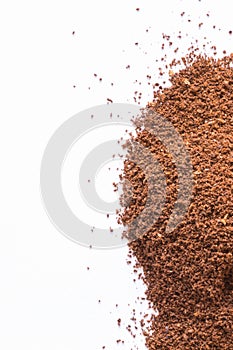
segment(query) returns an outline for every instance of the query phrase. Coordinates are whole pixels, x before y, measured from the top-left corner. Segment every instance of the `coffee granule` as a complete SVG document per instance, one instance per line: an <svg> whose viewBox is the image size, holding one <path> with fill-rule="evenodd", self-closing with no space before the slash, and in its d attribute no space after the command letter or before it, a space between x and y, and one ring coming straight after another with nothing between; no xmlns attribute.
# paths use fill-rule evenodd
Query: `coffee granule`
<svg viewBox="0 0 233 350"><path fill-rule="evenodd" d="M146 296L159 315L151 317L149 329L144 333L148 350L163 349L224 349L233 350L233 141L233 55L218 59L191 53L181 60L185 67L175 74L170 66L170 87L160 89L154 92L154 100L148 105L143 114L136 122L136 136L131 138L126 145L129 150L129 157L124 164L124 170L121 180L130 180L133 190L132 199L120 215L119 219L126 227L126 236L134 241L129 243L130 253L136 257L137 263L135 268L142 267L147 288ZM166 226L177 198L178 176L175 163L163 144L147 130L147 126L155 123L157 113L170 121L182 138L191 158L193 170L193 183L192 200L182 222L171 232L166 232ZM147 180L142 168L130 159L130 145L135 141L141 144L161 166L166 176L166 198L164 207L157 221L146 231L148 217L144 216L139 226L132 225L133 220L143 212L148 194ZM124 197L130 198L131 194L123 185ZM157 196L163 195L158 191Z"/></svg>

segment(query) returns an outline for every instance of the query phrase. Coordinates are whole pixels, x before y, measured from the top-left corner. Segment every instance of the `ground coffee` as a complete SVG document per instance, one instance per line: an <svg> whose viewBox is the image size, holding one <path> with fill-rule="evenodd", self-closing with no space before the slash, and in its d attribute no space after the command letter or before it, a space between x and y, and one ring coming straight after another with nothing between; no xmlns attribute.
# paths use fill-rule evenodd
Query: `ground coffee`
<svg viewBox="0 0 233 350"><path fill-rule="evenodd" d="M216 59L191 53L182 60L185 67L175 74L171 65L169 74L172 86L155 91L153 103L148 104L143 116L136 121L136 137L131 136L131 141L135 140L148 150L161 165L166 175L166 202L160 217L146 233L142 224L137 227L129 225L133 219L143 212L148 191L146 179L141 167L128 159L125 163L122 180L129 179L133 188L133 199L120 216L120 220L126 225L126 235L131 238L141 237L129 243L130 251L137 259L139 267L143 268L147 290L147 298L159 312L158 317L152 317L150 324L150 332L145 332L147 348L151 350L160 349L174 349L178 350L191 349L233 349L233 143L233 56ZM177 170L172 158L160 141L147 131L145 126L147 122L152 124L156 112L171 122L181 136L189 152L193 168L194 183L191 203L183 220L172 232L166 232L166 226L175 203L177 192ZM125 185L125 198L130 197Z"/></svg>

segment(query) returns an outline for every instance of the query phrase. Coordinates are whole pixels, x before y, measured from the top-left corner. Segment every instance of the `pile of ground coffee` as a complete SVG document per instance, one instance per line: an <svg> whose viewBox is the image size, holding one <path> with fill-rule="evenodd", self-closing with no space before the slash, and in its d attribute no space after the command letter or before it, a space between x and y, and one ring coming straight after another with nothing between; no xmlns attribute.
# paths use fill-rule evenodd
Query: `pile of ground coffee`
<svg viewBox="0 0 233 350"><path fill-rule="evenodd" d="M143 268L145 282L147 286L147 297L159 314L151 319L150 332L145 333L147 346L149 350L162 349L233 349L233 70L232 66L233 56L217 59L191 54L183 60L185 68L176 73L170 72L172 86L155 91L154 101L149 104L143 116L137 120L136 137L130 137L147 149L160 164L166 175L166 202L160 217L147 232L143 232L143 225L130 226L131 221L142 212L146 201L147 185L142 169L132 161L126 159L122 180L127 179L133 184L134 198L119 217L127 229L126 235L140 237L129 244L131 252L137 259L138 265ZM152 124L156 112L171 122L184 141L190 155L193 168L193 177L194 183L191 203L182 222L171 232L166 232L166 226L176 200L177 190L177 169L166 149L157 138L145 129L146 121Z"/></svg>

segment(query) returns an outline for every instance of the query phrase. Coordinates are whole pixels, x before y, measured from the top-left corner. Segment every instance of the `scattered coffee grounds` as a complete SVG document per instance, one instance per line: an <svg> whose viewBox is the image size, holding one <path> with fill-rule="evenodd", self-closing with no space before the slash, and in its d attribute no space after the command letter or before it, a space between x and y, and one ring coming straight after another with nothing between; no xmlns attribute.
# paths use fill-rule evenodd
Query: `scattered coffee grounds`
<svg viewBox="0 0 233 350"><path fill-rule="evenodd" d="M189 349L233 349L233 67L233 55L219 59L190 53L182 61L185 67L174 74L170 65L170 87L160 89L154 93L154 99L136 121L136 136L132 136L126 145L129 155L125 162L122 176L124 195L124 203L128 203L118 219L126 226L126 234L130 239L135 238L129 245L131 255L135 256L138 262L136 267L142 267L147 288L146 296L153 306L154 310L158 309L158 315L151 317L149 329L144 332L146 339L146 345L149 350L162 349L184 350ZM177 198L178 189L178 176L175 162L163 144L147 129L147 125L154 125L158 114L170 121L181 137L189 153L193 169L193 185L191 202L181 223L171 233L165 230ZM148 182L143 171L143 164L138 165L130 159L130 147L135 141L141 144L150 154L154 162L158 162L166 175L166 194L165 203L158 219L145 231L149 219L155 215L153 211L136 226L131 223L140 215L145 207L148 193ZM130 181L133 191L132 197L126 182ZM159 188L155 194L159 199L162 194ZM163 180L158 176L158 184Z"/></svg>

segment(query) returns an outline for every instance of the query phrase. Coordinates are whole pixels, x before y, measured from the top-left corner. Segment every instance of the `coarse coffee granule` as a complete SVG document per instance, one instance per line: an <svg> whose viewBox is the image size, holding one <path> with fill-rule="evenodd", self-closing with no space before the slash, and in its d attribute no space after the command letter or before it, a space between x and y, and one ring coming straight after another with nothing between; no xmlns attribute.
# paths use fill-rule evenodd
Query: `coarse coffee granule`
<svg viewBox="0 0 233 350"><path fill-rule="evenodd" d="M126 227L126 234L130 239L135 238L129 245L131 253L137 258L137 267L142 267L147 288L146 294L154 309L158 309L159 315L151 318L150 329L144 333L148 350L173 349L177 350L194 349L222 349L233 350L233 142L233 55L219 59L190 53L182 61L186 66L177 73L170 72L171 86L154 92L154 101L149 103L143 114L136 122L136 136L132 136L127 145L130 149L130 143L136 141L149 151L155 161L159 162L166 175L166 196L165 205L158 220L145 233L143 222L136 227L130 225L133 219L143 212L148 191L147 184L142 168L128 158L125 162L121 180L130 180L133 190L133 198L120 215L120 220ZM193 187L191 203L182 222L171 232L166 232L166 225L175 203L177 194L177 170L171 156L159 140L146 129L147 123L153 124L157 113L171 122L183 140L190 155L193 169ZM125 185L124 190L126 199L131 197ZM148 219L145 215L144 220Z"/></svg>

